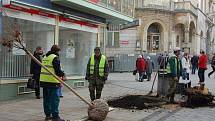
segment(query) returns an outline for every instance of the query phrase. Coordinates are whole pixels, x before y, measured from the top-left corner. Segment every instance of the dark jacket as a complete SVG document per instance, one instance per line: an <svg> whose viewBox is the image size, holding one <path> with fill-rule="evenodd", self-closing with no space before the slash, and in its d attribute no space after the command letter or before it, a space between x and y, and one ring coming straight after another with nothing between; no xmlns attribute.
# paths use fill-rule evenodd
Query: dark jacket
<svg viewBox="0 0 215 121"><path fill-rule="evenodd" d="M165 57L161 55L159 56L157 61L160 66L165 66Z"/></svg>
<svg viewBox="0 0 215 121"><path fill-rule="evenodd" d="M100 78L105 81L105 79L106 81L109 73L109 67L107 59L106 58L104 69L104 77L100 77L99 72L99 63L101 59L101 54L98 58L95 56L94 55L95 61L94 74L92 75L90 75L90 63L91 57L89 60L87 66L86 75L85 79L88 80L91 78L99 77Z"/></svg>
<svg viewBox="0 0 215 121"><path fill-rule="evenodd" d="M192 66L196 66L197 68L198 64L198 56L195 56L195 55L191 58L191 62Z"/></svg>
<svg viewBox="0 0 215 121"><path fill-rule="evenodd" d="M61 77L65 76L64 72L61 70L60 59L59 58L59 54L58 53L54 53L50 51L44 56L48 56L52 54L54 54L58 56L54 58L52 63L53 65L54 71L55 69L55 74L60 77ZM40 82L41 87L56 87L60 86L60 84L56 84L45 82Z"/></svg>
<svg viewBox="0 0 215 121"><path fill-rule="evenodd" d="M33 59L31 59L30 70L30 74L33 74L33 77L31 77L37 81L39 81L41 69L41 66L36 63ZM37 60L41 62L42 59L41 58L39 54L35 52L34 51L34 56Z"/></svg>

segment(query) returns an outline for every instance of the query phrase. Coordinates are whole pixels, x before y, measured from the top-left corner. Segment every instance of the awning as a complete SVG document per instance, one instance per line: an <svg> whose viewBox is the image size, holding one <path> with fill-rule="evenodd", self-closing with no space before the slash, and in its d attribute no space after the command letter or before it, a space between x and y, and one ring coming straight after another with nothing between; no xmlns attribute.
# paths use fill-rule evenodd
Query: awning
<svg viewBox="0 0 215 121"><path fill-rule="evenodd" d="M105 7L101 5L84 0L50 0L53 2L62 6L64 6L79 10L80 11L96 15L107 19L107 22L115 24L122 24L126 22L132 22L134 17L126 15L118 11Z"/></svg>

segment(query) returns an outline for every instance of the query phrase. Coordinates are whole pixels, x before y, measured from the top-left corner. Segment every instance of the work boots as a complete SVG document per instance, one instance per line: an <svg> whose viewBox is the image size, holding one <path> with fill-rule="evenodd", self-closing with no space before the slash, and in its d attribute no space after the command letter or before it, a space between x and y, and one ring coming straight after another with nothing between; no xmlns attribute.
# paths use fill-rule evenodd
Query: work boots
<svg viewBox="0 0 215 121"><path fill-rule="evenodd" d="M175 96L173 95L167 95L166 98L169 103L174 104L176 103L174 99Z"/></svg>
<svg viewBox="0 0 215 121"><path fill-rule="evenodd" d="M170 96L169 100L171 104L175 104L174 95L172 96Z"/></svg>
<svg viewBox="0 0 215 121"><path fill-rule="evenodd" d="M52 117L50 116L46 117L45 116L45 121L51 121L52 119Z"/></svg>
<svg viewBox="0 0 215 121"><path fill-rule="evenodd" d="M52 121L65 121L65 120L60 118L60 117L56 118L52 118Z"/></svg>

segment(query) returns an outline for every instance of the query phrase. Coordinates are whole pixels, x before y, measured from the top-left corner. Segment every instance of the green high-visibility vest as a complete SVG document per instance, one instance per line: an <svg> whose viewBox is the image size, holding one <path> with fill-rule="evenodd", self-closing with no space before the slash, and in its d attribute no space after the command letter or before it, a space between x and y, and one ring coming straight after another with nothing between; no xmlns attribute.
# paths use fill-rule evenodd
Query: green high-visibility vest
<svg viewBox="0 0 215 121"><path fill-rule="evenodd" d="M106 59L107 58L103 55L101 55L101 58L99 64L99 75L103 77L104 75L104 70ZM90 75L93 75L94 74L95 66L95 62L94 53L91 57L90 62Z"/></svg>
<svg viewBox="0 0 215 121"><path fill-rule="evenodd" d="M166 73L170 74L171 72L170 65L168 61L166 69ZM174 58L175 62L176 67L175 65L176 69L175 67L176 70L175 71L177 74L177 67L176 63L177 65L177 60L178 59ZM178 67L179 65L179 71L180 69L180 62L179 60Z"/></svg>
<svg viewBox="0 0 215 121"><path fill-rule="evenodd" d="M56 78L43 68L41 68L40 78L40 82L44 82L55 83L60 83ZM57 55L53 54L50 55L46 57L46 55L42 60L42 65L46 66L52 73L55 73L55 71L53 67L53 64L52 63L55 57L57 57Z"/></svg>

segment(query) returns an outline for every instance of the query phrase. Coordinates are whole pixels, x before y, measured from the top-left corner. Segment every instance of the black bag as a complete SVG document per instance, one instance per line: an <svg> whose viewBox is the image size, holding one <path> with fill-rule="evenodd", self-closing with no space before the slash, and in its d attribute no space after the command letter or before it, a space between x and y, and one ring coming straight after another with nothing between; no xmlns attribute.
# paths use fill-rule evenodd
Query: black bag
<svg viewBox="0 0 215 121"><path fill-rule="evenodd" d="M27 88L34 89L36 88L36 80L32 78L29 78L27 84Z"/></svg>
<svg viewBox="0 0 215 121"><path fill-rule="evenodd" d="M143 74L143 79L147 79L147 75L145 74Z"/></svg>
<svg viewBox="0 0 215 121"><path fill-rule="evenodd" d="M136 75L137 71L136 68L133 72L133 75Z"/></svg>

